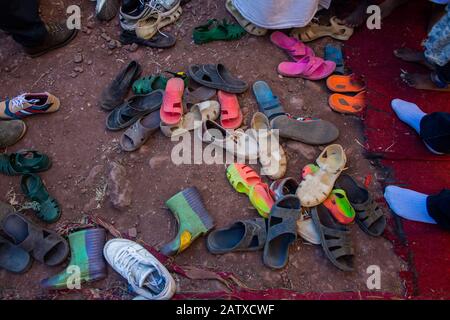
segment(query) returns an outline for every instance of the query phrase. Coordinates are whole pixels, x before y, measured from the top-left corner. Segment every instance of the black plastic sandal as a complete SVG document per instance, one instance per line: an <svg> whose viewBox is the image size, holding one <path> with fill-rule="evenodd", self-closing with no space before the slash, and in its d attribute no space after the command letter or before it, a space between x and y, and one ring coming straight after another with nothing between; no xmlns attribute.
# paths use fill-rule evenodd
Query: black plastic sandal
<svg viewBox="0 0 450 320"><path fill-rule="evenodd" d="M226 228L216 230L210 233L207 239L207 247L210 252L214 254L221 254L236 251L255 251L263 248L266 241L266 235L267 235L265 218L256 218L249 220L242 220L238 221Z"/></svg>
<svg viewBox="0 0 450 320"><path fill-rule="evenodd" d="M311 215L314 223L320 235L322 246L327 257L336 267L344 271L353 271L353 261L354 251L351 240L350 231L346 226L342 225L335 221L331 214L325 206L322 204L311 209Z"/></svg>
<svg viewBox="0 0 450 320"><path fill-rule="evenodd" d="M276 202L272 207L268 221L268 227L266 243L264 249L263 258L264 264L271 268L280 269L286 265L288 261L289 246L297 239L297 227L296 223L299 217L301 207L299 198L294 195L287 195Z"/></svg>
<svg viewBox="0 0 450 320"><path fill-rule="evenodd" d="M208 87L224 91L231 93L242 93L246 91L248 87L247 83L235 77L226 69L224 65L220 64L215 65L213 64L207 64L203 65L194 65L190 66L188 70L188 74L192 79L198 83Z"/></svg>
<svg viewBox="0 0 450 320"><path fill-rule="evenodd" d="M378 204L373 200L367 189L362 187L350 176L342 173L336 182L335 186L345 191L350 202L356 212L356 221L363 231L372 236L379 236L383 233L386 226L386 218Z"/></svg>

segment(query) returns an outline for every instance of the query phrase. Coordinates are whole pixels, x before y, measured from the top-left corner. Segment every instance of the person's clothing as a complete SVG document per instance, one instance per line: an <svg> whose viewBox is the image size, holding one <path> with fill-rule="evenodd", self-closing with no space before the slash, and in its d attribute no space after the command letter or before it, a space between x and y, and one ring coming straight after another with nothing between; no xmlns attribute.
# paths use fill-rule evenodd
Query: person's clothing
<svg viewBox="0 0 450 320"><path fill-rule="evenodd" d="M436 84L436 82L440 82L441 83L441 87L447 87L447 86L450 82L450 62L443 66L441 66L437 65L435 68L435 74L438 80L439 81L434 81Z"/></svg>
<svg viewBox="0 0 450 320"><path fill-rule="evenodd" d="M425 49L425 56L429 62L438 66L443 67L447 65L450 61L450 5L447 5L446 9L447 11L445 15L434 25L432 29L428 35L428 37L424 43Z"/></svg>
<svg viewBox="0 0 450 320"><path fill-rule="evenodd" d="M10 33L15 41L26 47L33 47L39 45L44 41L47 35L47 30L39 15L39 0L0 0L0 29Z"/></svg>
<svg viewBox="0 0 450 320"><path fill-rule="evenodd" d="M450 154L450 113L442 112L433 112L435 113L428 114L423 117L420 123L420 136L427 146L428 146L437 152L440 153Z"/></svg>
<svg viewBox="0 0 450 320"><path fill-rule="evenodd" d="M427 198L427 207L429 215L436 221L439 226L447 230L450 230L450 189L443 189L440 193L436 195L432 195Z"/></svg>
<svg viewBox="0 0 450 320"><path fill-rule="evenodd" d="M312 19L316 13L321 8L328 8L330 4L331 0L250 0L233 0L233 4L242 15L245 18L257 26L268 29L283 29L306 26Z"/></svg>

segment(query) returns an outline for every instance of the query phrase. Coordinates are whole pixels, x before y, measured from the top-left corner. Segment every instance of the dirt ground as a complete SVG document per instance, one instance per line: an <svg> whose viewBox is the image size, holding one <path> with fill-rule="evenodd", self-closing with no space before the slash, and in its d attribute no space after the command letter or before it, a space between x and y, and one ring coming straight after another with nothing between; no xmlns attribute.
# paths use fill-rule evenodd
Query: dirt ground
<svg viewBox="0 0 450 320"><path fill-rule="evenodd" d="M89 1L41 0L41 11L45 21L57 21L66 16L65 9L70 4L79 4L82 9L82 30L70 45L36 59L28 58L9 36L0 33L0 97L14 96L24 92L50 91L61 99L61 108L57 113L27 118L28 131L22 142L4 151L12 152L22 149L35 149L50 155L53 161L53 168L41 175L50 193L56 197L62 208L62 217L59 223L79 221L84 215L97 214L123 232L136 229L137 237L158 248L173 238L176 231L176 222L163 203L173 195L188 186L197 186L217 226L224 226L238 219L257 217L256 213L245 196L235 192L226 179L224 165L173 165L169 158L174 143L160 133L155 134L139 152L123 153L117 144L122 132L110 132L105 129L106 113L99 108L98 99L102 90L122 67L133 59L140 61L145 74L153 74L162 70L185 71L190 64L222 62L235 74L251 84L258 80L266 80L280 98L286 110L294 115L319 117L334 122L342 132L337 142L344 146L348 160L348 172L362 181L371 174L374 181L382 175L362 154L364 141L361 121L358 117L340 115L331 111L327 104L328 93L324 83L279 77L276 71L277 64L287 59L284 53L273 46L267 37L258 38L248 35L239 41L227 42L215 42L200 46L194 44L191 39L192 28L213 17L220 18L228 17L223 1L195 0L187 7L179 21L166 29L179 37L175 48L164 50L141 48L132 53L127 47L110 49L103 34L118 40L119 31L118 18L108 23L98 22L93 15L93 4ZM250 287L258 289L271 288L286 288L302 292L366 291L367 266L378 265L382 270L381 291L402 294L403 288L398 272L405 267L393 251L391 243L383 238L372 238L363 233L357 225L351 225L356 255L356 271L349 273L340 272L327 260L320 246L314 246L298 240L291 248L288 267L280 271L273 271L263 266L261 253L233 253L215 257L207 252L204 239L200 239L175 259L176 264L195 266L220 271L233 272ZM31 270L23 275L13 275L0 270L0 298L49 298L48 293L39 288L39 281L62 270L63 266L48 268L35 262ZM125 167L131 186L131 205L125 210L114 209L105 195L107 172L112 163L119 163ZM299 178L302 167L316 158L322 149L291 141L282 141L288 153L288 176ZM0 200L12 202L18 209L25 201L19 186L20 177L0 176ZM176 276L179 292L223 290L222 284L212 281L190 281ZM109 267L107 279L85 286L101 290L117 286L126 292L126 283ZM245 117L244 124L248 126L252 115L258 108L250 90L238 97ZM332 40L322 39L311 44L318 56L322 56L324 45ZM370 188L379 199L382 195L376 183L372 183ZM70 298L88 298L74 292L63 297ZM80 53L83 58L82 63L74 63ZM36 221L31 210L25 214Z"/></svg>

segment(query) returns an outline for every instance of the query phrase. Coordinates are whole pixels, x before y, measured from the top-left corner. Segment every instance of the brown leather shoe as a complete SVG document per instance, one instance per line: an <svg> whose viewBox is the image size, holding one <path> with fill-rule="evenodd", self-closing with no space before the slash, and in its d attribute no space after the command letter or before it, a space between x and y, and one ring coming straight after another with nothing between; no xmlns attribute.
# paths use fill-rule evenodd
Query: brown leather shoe
<svg viewBox="0 0 450 320"><path fill-rule="evenodd" d="M37 57L55 49L62 47L68 44L75 37L77 33L77 29L68 29L65 23L48 23L46 26L48 33L43 43L37 46L33 47L24 47L25 52L32 57Z"/></svg>
<svg viewBox="0 0 450 320"><path fill-rule="evenodd" d="M16 143L23 137L26 131L26 126L24 122L20 120L12 120L10 121L0 121L0 148L3 148L14 145Z"/></svg>

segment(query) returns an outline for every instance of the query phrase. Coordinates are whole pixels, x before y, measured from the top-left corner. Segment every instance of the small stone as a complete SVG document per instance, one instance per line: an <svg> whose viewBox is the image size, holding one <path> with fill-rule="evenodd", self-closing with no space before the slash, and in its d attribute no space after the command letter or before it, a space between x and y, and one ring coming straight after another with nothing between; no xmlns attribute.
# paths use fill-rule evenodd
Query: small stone
<svg viewBox="0 0 450 320"><path fill-rule="evenodd" d="M288 141L286 145L288 149L289 149L297 153L302 155L308 160L312 160L314 159L316 155L316 151L314 147L295 141Z"/></svg>
<svg viewBox="0 0 450 320"><path fill-rule="evenodd" d="M110 40L108 43L108 48L111 50L115 49L117 46L117 44L115 40Z"/></svg>
<svg viewBox="0 0 450 320"><path fill-rule="evenodd" d="M136 238L137 236L137 232L136 228L132 228L128 229L128 236L132 238Z"/></svg>
<svg viewBox="0 0 450 320"><path fill-rule="evenodd" d="M171 160L170 159L170 158L166 156L155 156L151 158L150 157L149 164L152 169L154 169L160 166L164 163Z"/></svg>
<svg viewBox="0 0 450 320"><path fill-rule="evenodd" d="M69 75L70 77L75 78L79 75L75 72L71 72Z"/></svg>
<svg viewBox="0 0 450 320"><path fill-rule="evenodd" d="M83 73L84 69L81 67L76 67L75 66L74 71L79 73Z"/></svg>
<svg viewBox="0 0 450 320"><path fill-rule="evenodd" d="M101 34L101 38L102 38L106 41L108 42L111 41L111 37L105 33L103 33Z"/></svg>
<svg viewBox="0 0 450 320"><path fill-rule="evenodd" d="M92 60L88 60L87 63L87 65L92 65L93 61L92 63Z"/></svg>
<svg viewBox="0 0 450 320"><path fill-rule="evenodd" d="M89 21L86 26L88 27L86 28L93 29L95 27L95 23L93 21Z"/></svg>
<svg viewBox="0 0 450 320"><path fill-rule="evenodd" d="M294 97L296 96L292 97L291 97L289 101L290 105L296 107L296 108L300 108L304 106L304 99L300 97Z"/></svg>
<svg viewBox="0 0 450 320"><path fill-rule="evenodd" d="M72 60L76 63L80 63L83 62L83 55L80 53L76 53L74 56L74 60Z"/></svg>
<svg viewBox="0 0 450 320"><path fill-rule="evenodd" d="M137 51L138 47L139 47L138 44L134 43L130 45L127 49L129 52L133 52Z"/></svg>

